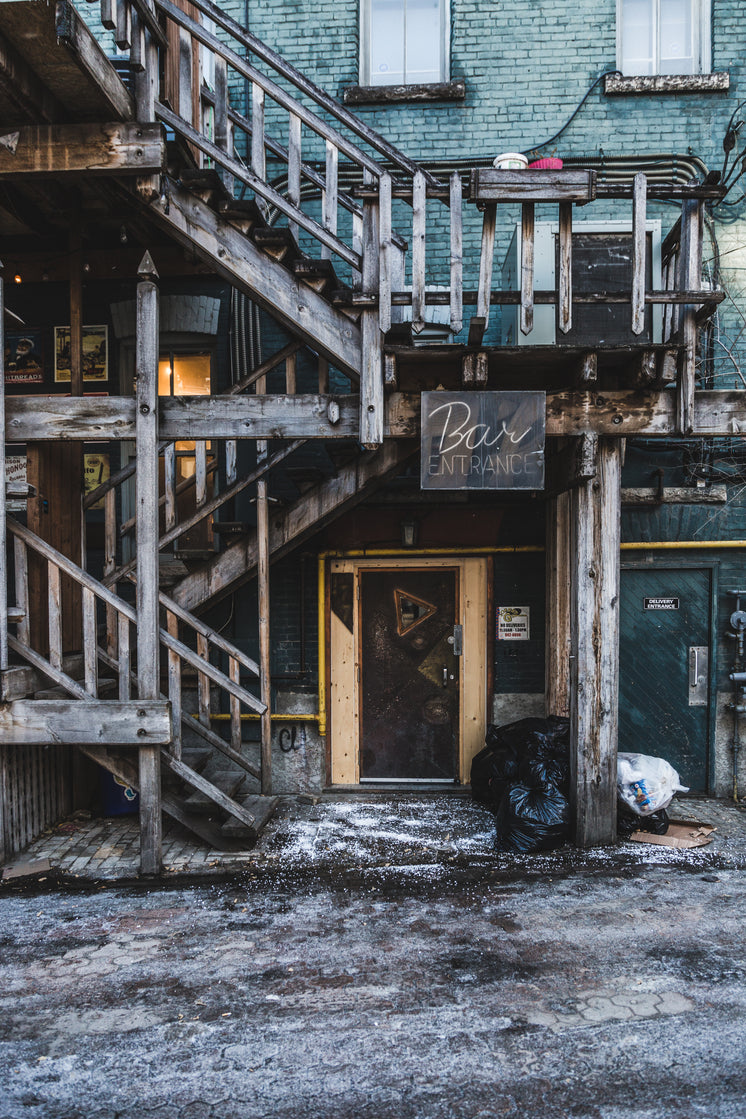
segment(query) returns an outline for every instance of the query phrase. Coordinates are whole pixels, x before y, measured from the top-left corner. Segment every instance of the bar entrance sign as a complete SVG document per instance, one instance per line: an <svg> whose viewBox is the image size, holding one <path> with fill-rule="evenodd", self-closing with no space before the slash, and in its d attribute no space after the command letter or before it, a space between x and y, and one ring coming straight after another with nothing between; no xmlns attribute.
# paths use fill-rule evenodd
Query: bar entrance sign
<svg viewBox="0 0 746 1119"><path fill-rule="evenodd" d="M421 489L541 490L544 486L544 457L546 414L546 398L544 392L454 392L435 391L421 393Z"/></svg>

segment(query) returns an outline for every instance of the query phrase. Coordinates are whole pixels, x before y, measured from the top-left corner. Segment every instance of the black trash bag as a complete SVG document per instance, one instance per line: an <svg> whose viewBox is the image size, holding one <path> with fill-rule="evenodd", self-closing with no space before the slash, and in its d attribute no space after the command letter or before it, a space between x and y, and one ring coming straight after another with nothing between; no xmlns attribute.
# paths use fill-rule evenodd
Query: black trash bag
<svg viewBox="0 0 746 1119"><path fill-rule="evenodd" d="M490 726L486 736L488 744L512 748L519 757L544 758L569 758L569 737L570 723L567 717L551 716L546 718L530 717L500 727Z"/></svg>
<svg viewBox="0 0 746 1119"><path fill-rule="evenodd" d="M647 816L642 816L629 812L623 804L618 801L617 832L618 836L627 840L634 832L639 831L647 832L658 835L665 835L668 830L670 821L666 809L661 809Z"/></svg>
<svg viewBox="0 0 746 1119"><path fill-rule="evenodd" d="M518 760L513 750L509 747L501 746L494 743L490 744L488 735L488 745L473 758L470 777L472 795L474 799L496 810L509 783L518 779Z"/></svg>
<svg viewBox="0 0 746 1119"><path fill-rule="evenodd" d="M533 787L520 783L514 783L508 789L502 799L496 818L496 850L505 852L526 853L551 850L567 842L570 836L570 806L567 797L553 785L547 784L542 787Z"/></svg>
<svg viewBox="0 0 746 1119"><path fill-rule="evenodd" d="M520 759L518 765L519 780L530 787L542 787L548 784L558 788L567 795L569 785L570 769L569 758L563 757L533 757L527 756Z"/></svg>

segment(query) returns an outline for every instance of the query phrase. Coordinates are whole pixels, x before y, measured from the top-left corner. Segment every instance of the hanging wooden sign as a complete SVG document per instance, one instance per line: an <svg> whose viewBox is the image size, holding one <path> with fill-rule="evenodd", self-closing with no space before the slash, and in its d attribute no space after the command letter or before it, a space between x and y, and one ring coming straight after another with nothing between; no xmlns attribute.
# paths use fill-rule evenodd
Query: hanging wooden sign
<svg viewBox="0 0 746 1119"><path fill-rule="evenodd" d="M421 393L421 489L541 490L544 486L544 454L546 415L546 398L544 392L453 392L436 391Z"/></svg>

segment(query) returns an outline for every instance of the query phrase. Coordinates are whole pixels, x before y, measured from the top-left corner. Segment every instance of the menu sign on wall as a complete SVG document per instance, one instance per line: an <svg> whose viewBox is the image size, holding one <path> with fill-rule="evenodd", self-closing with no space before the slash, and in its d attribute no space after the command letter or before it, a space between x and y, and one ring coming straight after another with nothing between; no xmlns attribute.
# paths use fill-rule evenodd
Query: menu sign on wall
<svg viewBox="0 0 746 1119"><path fill-rule="evenodd" d="M454 392L435 391L421 393L421 489L541 490L544 486L544 457L546 400L544 392Z"/></svg>

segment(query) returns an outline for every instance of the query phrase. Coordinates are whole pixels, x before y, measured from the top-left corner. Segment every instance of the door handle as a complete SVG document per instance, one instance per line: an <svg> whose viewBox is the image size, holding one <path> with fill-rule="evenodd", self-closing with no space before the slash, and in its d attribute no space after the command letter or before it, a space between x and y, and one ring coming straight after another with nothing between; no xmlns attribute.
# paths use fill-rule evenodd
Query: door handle
<svg viewBox="0 0 746 1119"><path fill-rule="evenodd" d="M691 647L689 660L690 668L690 680L689 678L690 687L695 687L699 681L699 651L697 647Z"/></svg>
<svg viewBox="0 0 746 1119"><path fill-rule="evenodd" d="M443 667L443 686L445 689L448 685L448 669L445 664Z"/></svg>

